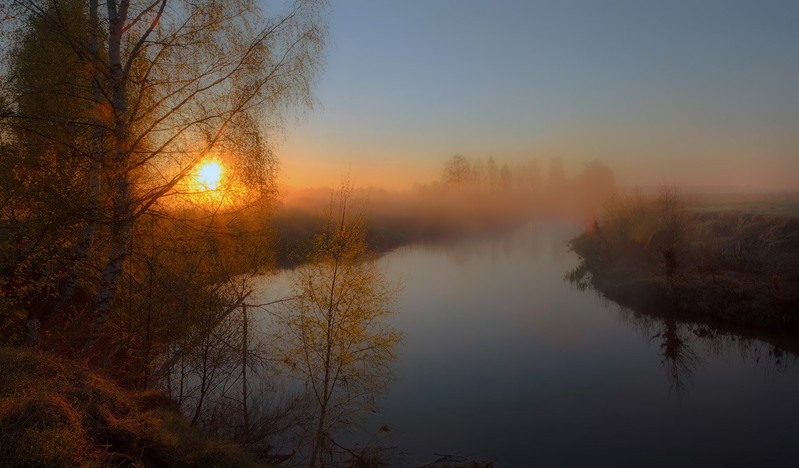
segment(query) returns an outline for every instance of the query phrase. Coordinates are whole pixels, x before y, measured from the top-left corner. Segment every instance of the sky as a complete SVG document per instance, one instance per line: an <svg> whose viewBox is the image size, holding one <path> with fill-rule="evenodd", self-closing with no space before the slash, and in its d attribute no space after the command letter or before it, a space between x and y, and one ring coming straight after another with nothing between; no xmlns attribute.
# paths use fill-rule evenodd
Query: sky
<svg viewBox="0 0 799 468"><path fill-rule="evenodd" d="M647 186L667 182L682 186L764 190L799 188L799 1L688 0L680 1L611 0L493 1L449 0L422 1L332 0L329 13L329 41L325 55L326 64L315 89L316 108L290 124L279 150L282 182L289 186L335 185L347 173L358 185L402 189L437 179L445 160L456 154L511 163L535 159L545 168L550 158L562 158L568 172L577 172L584 162L599 158L613 168L622 184Z"/></svg>

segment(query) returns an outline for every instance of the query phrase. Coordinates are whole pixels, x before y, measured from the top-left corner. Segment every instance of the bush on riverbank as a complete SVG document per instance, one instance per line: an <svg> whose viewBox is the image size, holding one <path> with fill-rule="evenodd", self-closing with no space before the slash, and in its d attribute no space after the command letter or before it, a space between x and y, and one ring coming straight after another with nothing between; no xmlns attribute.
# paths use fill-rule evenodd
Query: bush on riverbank
<svg viewBox="0 0 799 468"><path fill-rule="evenodd" d="M696 212L683 209L673 190L665 190L652 199L640 193L610 199L600 218L584 233L571 241L571 248L583 258L583 263L569 278L584 287L592 286L612 300L634 309L646 309L721 320L727 323L751 327L799 329L799 218L735 212Z"/></svg>

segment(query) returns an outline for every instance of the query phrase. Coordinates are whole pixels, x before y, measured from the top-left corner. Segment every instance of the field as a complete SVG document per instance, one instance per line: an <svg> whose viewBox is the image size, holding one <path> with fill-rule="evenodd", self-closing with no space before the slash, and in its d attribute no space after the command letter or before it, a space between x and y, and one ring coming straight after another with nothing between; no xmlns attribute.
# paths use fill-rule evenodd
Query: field
<svg viewBox="0 0 799 468"><path fill-rule="evenodd" d="M686 197L685 203L688 210L699 213L733 213L788 217L799 217L799 193L781 193L773 194L767 193L765 194L736 194L698 195Z"/></svg>

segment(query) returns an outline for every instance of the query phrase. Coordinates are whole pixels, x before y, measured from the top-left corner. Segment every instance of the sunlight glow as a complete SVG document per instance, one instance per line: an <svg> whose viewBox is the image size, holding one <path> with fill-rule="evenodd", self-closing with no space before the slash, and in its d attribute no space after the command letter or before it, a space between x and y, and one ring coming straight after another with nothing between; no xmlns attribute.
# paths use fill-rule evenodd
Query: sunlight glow
<svg viewBox="0 0 799 468"><path fill-rule="evenodd" d="M201 187L206 190L216 190L219 186L223 170L222 166L217 160L212 160L202 163L197 169L197 174L196 178Z"/></svg>
<svg viewBox="0 0 799 468"><path fill-rule="evenodd" d="M236 175L235 168L226 164L235 158L229 153L221 154L206 154L194 168L188 176L182 179L175 190L180 196L175 198L176 203L185 203L195 208L218 210L222 207L233 209L244 205L250 194L248 188Z"/></svg>

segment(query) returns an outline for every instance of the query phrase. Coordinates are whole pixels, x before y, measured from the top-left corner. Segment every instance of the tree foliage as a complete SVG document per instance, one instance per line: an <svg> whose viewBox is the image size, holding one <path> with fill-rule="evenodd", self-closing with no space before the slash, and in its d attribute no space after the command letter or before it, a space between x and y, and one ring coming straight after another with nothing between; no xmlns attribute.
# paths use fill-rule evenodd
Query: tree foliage
<svg viewBox="0 0 799 468"><path fill-rule="evenodd" d="M162 301L155 306L171 308L170 316L185 318L186 302L168 299L187 287L205 291L247 268L233 267L218 259L229 253L244 254L243 242L251 240L242 229L248 224L262 234L261 217L243 213L246 207L268 203L274 192L275 161L273 139L291 109L308 107L324 41L323 4L313 0L299 0L264 10L253 1L114 0L18 0L3 8L3 55L8 58L0 98L0 154L2 158L2 258L4 289L12 296L6 308L26 311L30 330L51 320L52 311L78 307L84 327L94 336L110 321L158 300L145 285L157 279ZM191 181L197 164L212 156L225 166L225 188L209 198L198 195ZM187 263L179 255L208 251Z"/></svg>
<svg viewBox="0 0 799 468"><path fill-rule="evenodd" d="M390 379L390 364L401 335L385 323L385 319L392 311L391 307L396 290L377 268L365 244L364 210L350 199L351 190L345 187L332 199L324 231L316 239L311 262L297 269L293 284L294 299L282 316L288 331L283 352L290 369L307 385L312 408L310 466L325 465L323 460L333 448L332 437L335 430L351 425L356 415L365 408L371 408Z"/></svg>

